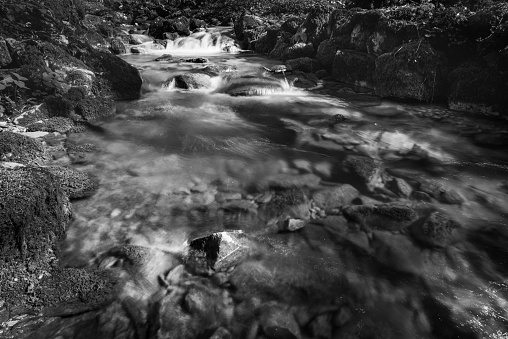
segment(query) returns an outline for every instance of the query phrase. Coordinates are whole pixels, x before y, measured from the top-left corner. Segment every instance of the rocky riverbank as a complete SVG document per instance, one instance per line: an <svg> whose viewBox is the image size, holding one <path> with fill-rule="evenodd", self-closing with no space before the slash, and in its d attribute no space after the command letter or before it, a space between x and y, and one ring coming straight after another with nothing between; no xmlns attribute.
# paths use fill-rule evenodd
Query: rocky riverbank
<svg viewBox="0 0 508 339"><path fill-rule="evenodd" d="M90 207L97 216L120 223L133 219L155 228L178 222L219 220L253 226L253 233L219 232L188 239L187 255L164 248L127 244L110 248L97 258L71 258L72 264L62 268L61 244L72 216L72 204L95 194L100 185L110 185L73 166L87 164L100 152L100 146L78 142L78 134L86 130L101 131L95 124L116 114L116 101L138 99L143 85L138 70L113 54L143 53L142 47L125 48L150 41L161 50L169 42L216 24L231 24L241 46L282 60L293 73L289 78L296 86L313 89L323 80L339 81L356 91L385 97L426 102L446 102L451 109L506 117L507 38L505 4L495 4L470 14L455 29L452 42L444 32L434 31L435 7L414 14L412 8L311 10L307 17L269 18L248 14L199 17L200 11L169 7L153 2L60 0L16 2L0 1L0 212L0 335L10 338L266 338L326 338L397 337L398 318L411 325L403 330L407 337L476 337L474 331L462 327L439 299L396 288L389 280L390 275L425 286L442 285L430 279L435 265L445 262L459 272L468 270L464 262L469 250L450 246L465 240L489 248L479 265L489 265L486 256L505 255L505 249L492 242L492 237L508 238L504 231L483 227L478 238L437 205L463 206L465 198L453 189L409 171L389 171L366 150L344 156L337 169L301 160L271 168L247 188L232 179L210 182L195 179L161 197L133 186L130 200ZM335 119L310 121L304 131L320 140L302 140L327 153L355 149L360 143L337 115ZM381 268L377 276L345 275L346 267L336 267L325 250L296 263L292 260L300 248L348 249L355 260L343 260L367 271ZM276 92L285 90L275 78L248 78L248 87L242 78L222 91L231 95L264 94L251 86ZM206 72L175 77L176 87L191 89L209 86L211 75L227 72L212 65ZM505 130L490 136L491 125L478 135L478 125L474 132L479 144L497 149L506 146ZM417 146L411 151L383 154L383 159L429 162L436 160ZM356 184L330 184L323 181L334 169ZM126 173L126 187L135 177L143 177L147 168L132 166ZM250 169L233 162L227 165L231 173L248 173ZM390 314L379 314L371 304L381 301ZM287 124L299 132L302 126L288 119ZM110 239L106 229L96 243ZM451 270L438 276L453 281ZM142 111L138 116L150 120L149 112ZM475 193L476 200L488 200L483 194ZM156 208L161 205L174 207L161 212ZM347 298L337 298L337 289ZM323 132L328 127L338 133ZM175 159L162 159L173 165ZM374 192L375 199L364 194Z"/></svg>

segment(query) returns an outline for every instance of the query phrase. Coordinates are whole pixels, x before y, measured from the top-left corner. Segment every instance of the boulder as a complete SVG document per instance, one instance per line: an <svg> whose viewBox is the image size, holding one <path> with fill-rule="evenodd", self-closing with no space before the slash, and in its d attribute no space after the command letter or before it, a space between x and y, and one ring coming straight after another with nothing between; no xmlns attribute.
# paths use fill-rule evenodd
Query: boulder
<svg viewBox="0 0 508 339"><path fill-rule="evenodd" d="M380 204L376 205L351 205L344 208L343 211L344 216L349 220L357 223L368 229L371 228L375 228L390 231L395 231L403 229L410 225L417 220L418 214L411 207L397 204Z"/></svg>
<svg viewBox="0 0 508 339"><path fill-rule="evenodd" d="M145 48L141 47L133 47L129 49L132 54L146 54L147 52L147 50Z"/></svg>
<svg viewBox="0 0 508 339"><path fill-rule="evenodd" d="M249 15L245 14L240 17L234 24L234 28L235 34L238 40L244 40L245 36L246 30L253 29L263 25L263 23L262 19L254 15Z"/></svg>
<svg viewBox="0 0 508 339"><path fill-rule="evenodd" d="M54 132L65 133L72 129L75 125L72 119L64 117L52 117L41 121L43 122L38 122L31 124L27 126L27 130L31 132L39 131L50 132Z"/></svg>
<svg viewBox="0 0 508 339"><path fill-rule="evenodd" d="M372 246L374 250L374 257L380 262L390 269L401 272L417 275L421 275L423 271L423 261L421 252L406 236L399 234L393 234L388 232L378 231L373 232Z"/></svg>
<svg viewBox="0 0 508 339"><path fill-rule="evenodd" d="M294 59L304 57L310 57L310 58L314 57L315 53L314 48L312 43L306 43L300 42L288 47L284 49L281 55L281 59L284 61L291 59Z"/></svg>
<svg viewBox="0 0 508 339"><path fill-rule="evenodd" d="M441 53L433 49L427 41L420 40L403 45L393 53L387 53L380 56L376 59L376 66L374 78L375 88L375 93L383 97L394 97L404 99L409 99L428 102L442 100L446 92L446 85L447 61Z"/></svg>
<svg viewBox="0 0 508 339"><path fill-rule="evenodd" d="M129 37L129 44L135 45L139 45L145 43L154 41L152 40L154 39L150 37L145 35L139 34L130 34Z"/></svg>
<svg viewBox="0 0 508 339"><path fill-rule="evenodd" d="M415 224L411 228L411 234L418 242L431 247L445 247L452 243L455 239L455 234L457 229L461 228L460 224L454 220L444 212L434 211L426 218Z"/></svg>
<svg viewBox="0 0 508 339"><path fill-rule="evenodd" d="M337 50L338 50L344 47L344 45L339 38L334 38L332 39L325 39L318 47L316 55L316 60L326 69L331 71L333 64Z"/></svg>
<svg viewBox="0 0 508 339"><path fill-rule="evenodd" d="M286 66L291 69L295 71L301 71L309 73L313 73L321 69L321 66L317 60L309 58L310 57L300 57L302 58L291 59L286 61Z"/></svg>
<svg viewBox="0 0 508 339"><path fill-rule="evenodd" d="M126 52L126 48L124 42L119 38L111 38L110 41L110 51L114 54L118 55L119 54L125 54Z"/></svg>
<svg viewBox="0 0 508 339"><path fill-rule="evenodd" d="M311 43L315 46L319 46L321 42L329 37L328 24L330 12L327 8L323 8L318 6L313 6L310 10L306 18L303 22L298 29L296 34L301 33L305 33L306 38L303 42Z"/></svg>
<svg viewBox="0 0 508 339"><path fill-rule="evenodd" d="M255 44L255 51L258 53L267 54L271 52L274 48L277 43L280 31L279 27L275 26L267 27L267 30L260 35Z"/></svg>
<svg viewBox="0 0 508 339"><path fill-rule="evenodd" d="M237 77L233 78L217 89L217 92L224 93L234 96L252 96L267 95L282 92L286 89L279 80L273 78L267 77L244 76L242 77Z"/></svg>
<svg viewBox="0 0 508 339"><path fill-rule="evenodd" d="M298 28L302 22L302 20L298 17L289 17L281 26L281 30L294 34L297 32Z"/></svg>
<svg viewBox="0 0 508 339"><path fill-rule="evenodd" d="M0 168L0 231L2 235L0 239L0 261L19 260L41 260L45 262L50 261L51 251L59 253L58 242L64 238L66 227L69 221L70 211L70 205L67 197L64 193L55 177L43 168L31 167L21 167L14 169L8 169Z"/></svg>
<svg viewBox="0 0 508 339"><path fill-rule="evenodd" d="M289 47L289 43L285 42L282 40L278 40L271 52L270 51L269 57L273 59L281 59L282 57L282 55L285 49Z"/></svg>
<svg viewBox="0 0 508 339"><path fill-rule="evenodd" d="M341 207L349 204L360 195L359 191L352 186L348 184L343 184L332 188L328 188L316 191L312 196L314 201L317 206L323 209L328 210Z"/></svg>
<svg viewBox="0 0 508 339"><path fill-rule="evenodd" d="M158 57L155 59L153 60L158 62L163 61L173 61L173 56L170 54L163 54L162 56Z"/></svg>
<svg viewBox="0 0 508 339"><path fill-rule="evenodd" d="M211 79L210 75L202 73L189 73L185 74L179 75L174 78L176 88L188 89L193 90L191 89L211 88Z"/></svg>
<svg viewBox="0 0 508 339"><path fill-rule="evenodd" d="M494 53L486 57L479 59L467 61L451 72L449 80L450 82L450 93L448 99L448 103L450 108L455 110L474 113L480 113L490 115L508 115L508 83L508 53Z"/></svg>
<svg viewBox="0 0 508 339"><path fill-rule="evenodd" d="M375 55L358 52L351 50L338 50L335 55L333 63L332 76L337 80L348 84L362 87L373 88L374 86L374 75L376 67L376 59Z"/></svg>
<svg viewBox="0 0 508 339"><path fill-rule="evenodd" d="M43 165L48 159L48 153L43 145L40 141L30 137L11 132L0 132L0 161L16 162L27 165Z"/></svg>
<svg viewBox="0 0 508 339"><path fill-rule="evenodd" d="M194 18L193 17L190 21L189 26L190 30L194 30L198 28L206 28L207 26L206 22L203 20L198 19Z"/></svg>
<svg viewBox="0 0 508 339"><path fill-rule="evenodd" d="M62 190L72 199L88 197L94 194L98 188L98 181L86 173L83 173L75 169L57 166L58 167L47 167L48 172L55 176L60 183Z"/></svg>

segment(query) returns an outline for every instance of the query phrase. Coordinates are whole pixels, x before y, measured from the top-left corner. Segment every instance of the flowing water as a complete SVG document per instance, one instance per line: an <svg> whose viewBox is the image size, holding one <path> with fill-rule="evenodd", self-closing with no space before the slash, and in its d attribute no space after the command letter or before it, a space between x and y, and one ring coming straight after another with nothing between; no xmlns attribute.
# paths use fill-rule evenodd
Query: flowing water
<svg viewBox="0 0 508 339"><path fill-rule="evenodd" d="M366 94L349 93L333 82L311 91L291 86L293 74L270 74L264 69L280 63L257 55L224 53L220 42L202 34L198 39L170 43L166 50L139 55L124 55L124 59L138 68L144 80L142 98L136 101L118 102L116 117L100 125L101 131L72 135L73 141L95 145L99 149L77 167L98 176L102 185L93 197L74 203L75 219L69 229L63 253L68 266L88 266L109 249L120 244L136 245L173 253L183 253L191 239L226 230L242 230L251 240L255 257L249 259L250 274L268 275L273 283L271 290L280 294L265 298L313 309L320 306L332 306L334 332L337 338L505 338L508 324L508 250L508 156L505 149L487 147L480 141L491 136L506 136L506 125L481 117L472 117L437 106L395 103ZM385 231L373 224L361 227L343 218L340 209L317 208L311 201L314 192L348 182L361 193L351 204L395 203L413 208L422 219L437 209L447 214L461 225L454 239L445 246L430 247L415 241L408 230ZM266 201L288 188L305 195L306 211L295 207L290 217L308 222L303 229L279 232L280 216L266 207ZM220 65L223 72L212 76L206 89L178 89L171 80L177 75L194 73L210 65ZM373 176L364 180L344 166L347 155L366 155L380 164ZM420 187L423 182L432 182L439 191L453 197L448 200ZM390 186L395 178L405 180L409 191L404 194ZM254 96L230 95L232 88L252 87ZM204 64L183 62L177 60L204 56L210 60ZM163 53L172 53L173 61L153 61Z"/></svg>

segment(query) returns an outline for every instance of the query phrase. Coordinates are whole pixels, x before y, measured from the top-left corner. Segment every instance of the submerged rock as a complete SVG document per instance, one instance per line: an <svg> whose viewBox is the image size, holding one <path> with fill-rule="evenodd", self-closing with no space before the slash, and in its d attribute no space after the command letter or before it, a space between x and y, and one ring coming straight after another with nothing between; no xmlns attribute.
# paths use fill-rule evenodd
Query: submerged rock
<svg viewBox="0 0 508 339"><path fill-rule="evenodd" d="M377 205L351 205L343 209L343 214L348 220L356 222L365 227L370 228L374 228L392 231L400 230L410 225L417 219L418 215L411 207L393 204L381 204Z"/></svg>
<svg viewBox="0 0 508 339"><path fill-rule="evenodd" d="M173 56L169 54L164 54L161 56L156 58L154 61L160 62L161 61L171 61L173 60Z"/></svg>
<svg viewBox="0 0 508 339"><path fill-rule="evenodd" d="M351 204L352 201L360 195L359 191L352 186L348 184L343 184L335 187L319 190L314 193L313 196L314 201L317 206L326 210L337 208L347 205Z"/></svg>
<svg viewBox="0 0 508 339"><path fill-rule="evenodd" d="M396 234L392 234L388 232L374 231L372 243L375 258L388 267L394 270L418 275L422 274L423 261L420 250L404 235Z"/></svg>
<svg viewBox="0 0 508 339"><path fill-rule="evenodd" d="M283 92L286 90L286 86L279 80L267 77L243 76L245 77L238 77L229 79L218 88L216 92L225 93L234 96L257 96L266 95Z"/></svg>
<svg viewBox="0 0 508 339"><path fill-rule="evenodd" d="M423 244L433 247L445 247L455 240L455 234L458 229L461 228L461 225L443 212L435 211L430 214L427 218L416 224L411 227L411 234L415 239Z"/></svg>
<svg viewBox="0 0 508 339"><path fill-rule="evenodd" d="M372 158L365 156L353 155L349 155L344 159L343 165L347 171L349 171L353 174L357 176L366 182L370 182L374 176L376 172L379 167L379 164L375 162Z"/></svg>
<svg viewBox="0 0 508 339"><path fill-rule="evenodd" d="M269 304L262 305L260 311L260 322L262 330L268 338L275 339L300 339L301 335L299 326L291 312L289 312L287 308L275 303L267 303Z"/></svg>

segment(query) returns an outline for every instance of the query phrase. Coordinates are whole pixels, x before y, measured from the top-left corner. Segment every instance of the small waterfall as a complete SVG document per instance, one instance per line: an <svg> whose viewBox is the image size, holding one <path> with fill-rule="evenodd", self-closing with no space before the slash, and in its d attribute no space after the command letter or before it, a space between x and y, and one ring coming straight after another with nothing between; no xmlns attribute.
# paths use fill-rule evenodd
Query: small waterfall
<svg viewBox="0 0 508 339"><path fill-rule="evenodd" d="M197 32L199 33L194 33L187 37L182 37L175 40L174 41L170 40L167 41L166 51L172 53L188 53L192 54L201 53L206 53L235 52L239 50L232 38L225 38L217 33Z"/></svg>

